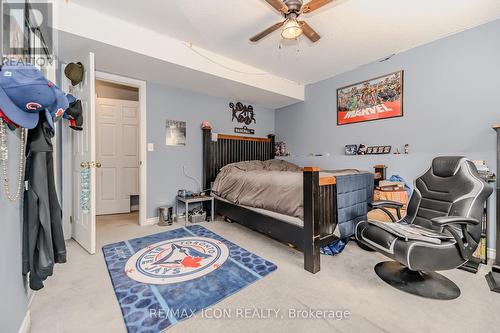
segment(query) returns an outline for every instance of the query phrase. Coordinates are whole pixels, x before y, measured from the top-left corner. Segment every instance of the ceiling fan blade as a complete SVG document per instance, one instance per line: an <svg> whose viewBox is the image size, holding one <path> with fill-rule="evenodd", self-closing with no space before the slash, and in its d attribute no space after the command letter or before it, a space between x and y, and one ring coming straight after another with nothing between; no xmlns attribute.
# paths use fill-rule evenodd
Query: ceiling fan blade
<svg viewBox="0 0 500 333"><path fill-rule="evenodd" d="M285 22L283 21L284 22L277 23L258 34L250 39L251 42L256 42L273 32L277 30L283 26Z"/></svg>
<svg viewBox="0 0 500 333"><path fill-rule="evenodd" d="M310 25L304 21L299 21L299 23L300 25L304 35L310 39L313 43L318 41L321 38L319 34L313 29L312 29Z"/></svg>
<svg viewBox="0 0 500 333"><path fill-rule="evenodd" d="M264 0L268 3L274 8L278 11L284 14L285 12L286 14L289 10L286 4L281 0Z"/></svg>
<svg viewBox="0 0 500 333"><path fill-rule="evenodd" d="M304 5L302 9L302 12L305 13L309 13L318 9L328 4L334 0L311 0L311 1Z"/></svg>

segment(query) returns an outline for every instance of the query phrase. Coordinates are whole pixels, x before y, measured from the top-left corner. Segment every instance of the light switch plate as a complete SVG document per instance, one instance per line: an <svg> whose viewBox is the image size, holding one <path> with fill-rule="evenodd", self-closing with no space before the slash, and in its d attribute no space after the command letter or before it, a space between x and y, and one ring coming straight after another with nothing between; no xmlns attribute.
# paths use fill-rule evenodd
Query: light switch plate
<svg viewBox="0 0 500 333"><path fill-rule="evenodd" d="M154 143L148 143L147 148L148 152L153 152L154 150Z"/></svg>

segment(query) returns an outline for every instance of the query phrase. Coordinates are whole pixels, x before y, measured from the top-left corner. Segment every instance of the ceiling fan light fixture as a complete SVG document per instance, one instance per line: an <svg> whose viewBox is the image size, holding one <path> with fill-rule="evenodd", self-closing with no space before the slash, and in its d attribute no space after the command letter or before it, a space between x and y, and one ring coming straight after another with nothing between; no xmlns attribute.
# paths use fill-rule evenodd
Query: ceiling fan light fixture
<svg viewBox="0 0 500 333"><path fill-rule="evenodd" d="M293 39L297 39L303 32L301 27L297 20L294 18L291 18L287 19L283 27L281 34L282 38L291 40Z"/></svg>

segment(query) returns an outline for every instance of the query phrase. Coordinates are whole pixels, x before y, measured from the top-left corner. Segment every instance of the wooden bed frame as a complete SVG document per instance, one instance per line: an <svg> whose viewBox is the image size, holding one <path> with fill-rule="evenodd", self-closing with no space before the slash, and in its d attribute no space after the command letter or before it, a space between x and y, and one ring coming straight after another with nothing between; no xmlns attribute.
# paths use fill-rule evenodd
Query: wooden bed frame
<svg viewBox="0 0 500 333"><path fill-rule="evenodd" d="M215 199L216 213L254 230L263 233L281 241L292 244L304 252L304 269L312 273L320 271L320 248L339 238L333 234L337 225L336 177L319 177L320 168L306 166L303 170L303 184L304 204L303 228L292 224L225 201ZM217 138L214 142L211 129L203 129L203 187L209 189L221 168L228 164L242 161L274 159L274 135L270 135L266 138L248 137L231 135L217 134Z"/></svg>

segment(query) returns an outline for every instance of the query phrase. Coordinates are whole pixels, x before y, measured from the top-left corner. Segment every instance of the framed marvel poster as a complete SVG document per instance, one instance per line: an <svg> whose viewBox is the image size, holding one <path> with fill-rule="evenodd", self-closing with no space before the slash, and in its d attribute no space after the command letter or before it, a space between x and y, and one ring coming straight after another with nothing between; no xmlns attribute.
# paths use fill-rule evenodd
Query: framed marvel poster
<svg viewBox="0 0 500 333"><path fill-rule="evenodd" d="M337 125L343 125L362 122L403 116L403 71L399 71L394 73L389 74L337 89Z"/></svg>

